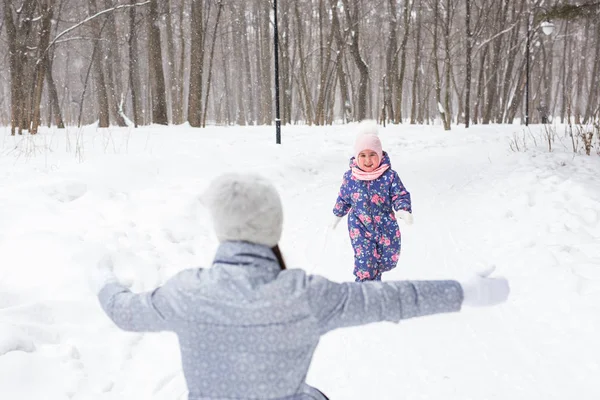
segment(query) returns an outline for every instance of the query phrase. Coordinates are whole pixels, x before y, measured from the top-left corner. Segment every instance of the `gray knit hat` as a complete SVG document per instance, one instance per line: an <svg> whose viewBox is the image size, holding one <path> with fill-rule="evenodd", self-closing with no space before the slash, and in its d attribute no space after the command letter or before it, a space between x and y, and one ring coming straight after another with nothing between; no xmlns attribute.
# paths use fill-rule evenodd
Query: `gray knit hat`
<svg viewBox="0 0 600 400"><path fill-rule="evenodd" d="M283 210L279 194L273 185L266 179L255 174L229 173L216 178L210 185L202 197L202 202L206 205L210 212L217 238L221 241L245 241L272 247L278 244L282 233L283 219Z"/></svg>

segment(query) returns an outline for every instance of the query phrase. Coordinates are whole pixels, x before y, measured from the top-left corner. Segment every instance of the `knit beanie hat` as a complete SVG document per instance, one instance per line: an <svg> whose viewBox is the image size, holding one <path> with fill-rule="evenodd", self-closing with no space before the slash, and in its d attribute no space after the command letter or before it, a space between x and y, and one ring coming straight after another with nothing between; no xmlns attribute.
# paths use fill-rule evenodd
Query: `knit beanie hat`
<svg viewBox="0 0 600 400"><path fill-rule="evenodd" d="M244 241L272 247L278 244L282 233L283 217L283 211L281 202L278 192L270 182L261 176L253 174L229 173L216 178L210 185L202 197L202 202L209 210L217 237L220 242L227 241Z"/></svg>
<svg viewBox="0 0 600 400"><path fill-rule="evenodd" d="M376 122L372 120L364 120L358 124L357 130L357 134L354 149L356 158L358 158L358 154L362 151L368 149L373 150L378 156L381 164L383 151L381 142L378 136L378 130Z"/></svg>

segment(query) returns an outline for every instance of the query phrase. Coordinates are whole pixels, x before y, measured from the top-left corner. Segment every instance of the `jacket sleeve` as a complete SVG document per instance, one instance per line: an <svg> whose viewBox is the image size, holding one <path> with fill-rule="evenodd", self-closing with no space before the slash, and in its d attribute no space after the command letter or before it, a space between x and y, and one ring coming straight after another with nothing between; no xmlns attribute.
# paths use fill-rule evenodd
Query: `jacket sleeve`
<svg viewBox="0 0 600 400"><path fill-rule="evenodd" d="M339 191L338 195L333 211L334 215L341 217L345 216L349 211L352 205L351 198L350 199L349 181L351 173L349 172L344 173L343 181Z"/></svg>
<svg viewBox="0 0 600 400"><path fill-rule="evenodd" d="M337 328L361 325L383 321L398 322L403 319L425 316L432 314L454 312L460 311L463 299L463 292L459 282L450 280L428 281L359 282L336 283L318 276L309 276L309 300L311 309L317 320L322 334Z"/></svg>
<svg viewBox="0 0 600 400"><path fill-rule="evenodd" d="M101 306L112 321L121 329L134 332L154 332L170 330L171 323L177 313L178 282L181 278L182 272L169 280L162 286L148 292L138 293L133 293L125 286L119 283L109 283L102 288L98 295Z"/></svg>
<svg viewBox="0 0 600 400"><path fill-rule="evenodd" d="M396 171L393 171L392 180L390 187L390 194L392 201L393 207L395 211L401 210L405 210L412 213L411 204L411 198L410 194L406 189L403 184Z"/></svg>

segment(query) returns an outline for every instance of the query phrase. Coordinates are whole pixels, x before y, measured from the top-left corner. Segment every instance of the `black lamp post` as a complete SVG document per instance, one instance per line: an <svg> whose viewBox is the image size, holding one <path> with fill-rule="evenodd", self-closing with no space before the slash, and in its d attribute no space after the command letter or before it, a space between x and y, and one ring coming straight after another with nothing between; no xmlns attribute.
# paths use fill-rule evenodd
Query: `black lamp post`
<svg viewBox="0 0 600 400"><path fill-rule="evenodd" d="M275 120L276 130L276 144L281 144L281 127L280 112L279 89L279 76L278 53L278 39L277 6L277 0L274 0L274 59L275 81L275 100L276 116Z"/></svg>
<svg viewBox="0 0 600 400"><path fill-rule="evenodd" d="M530 74L530 41L532 33L532 16L530 13L528 20L527 30L526 47L526 89L525 112L525 125L528 126L529 122L529 96L530 88L529 90ZM544 34L548 35L552 34L554 28L554 24L549 21L543 21L540 25Z"/></svg>

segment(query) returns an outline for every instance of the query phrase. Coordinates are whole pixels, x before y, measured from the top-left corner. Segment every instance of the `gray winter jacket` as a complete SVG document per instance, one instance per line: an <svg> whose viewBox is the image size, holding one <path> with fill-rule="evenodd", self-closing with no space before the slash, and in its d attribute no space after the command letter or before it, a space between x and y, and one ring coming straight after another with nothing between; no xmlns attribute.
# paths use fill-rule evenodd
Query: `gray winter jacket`
<svg viewBox="0 0 600 400"><path fill-rule="evenodd" d="M336 283L319 276L309 275L298 269L281 271L273 252L268 247L240 242L225 242L219 246L212 268L184 270L151 292L135 294L121 284L109 283L98 293L102 307L115 324L124 330L140 332L173 331L178 335L184 372L189 392L189 400L247 400L251 399L294 400L324 399L322 394L305 383L306 375L320 336L334 329L383 321L398 322L402 319L460 310L463 297L462 287L455 281L400 281L392 282Z"/></svg>

